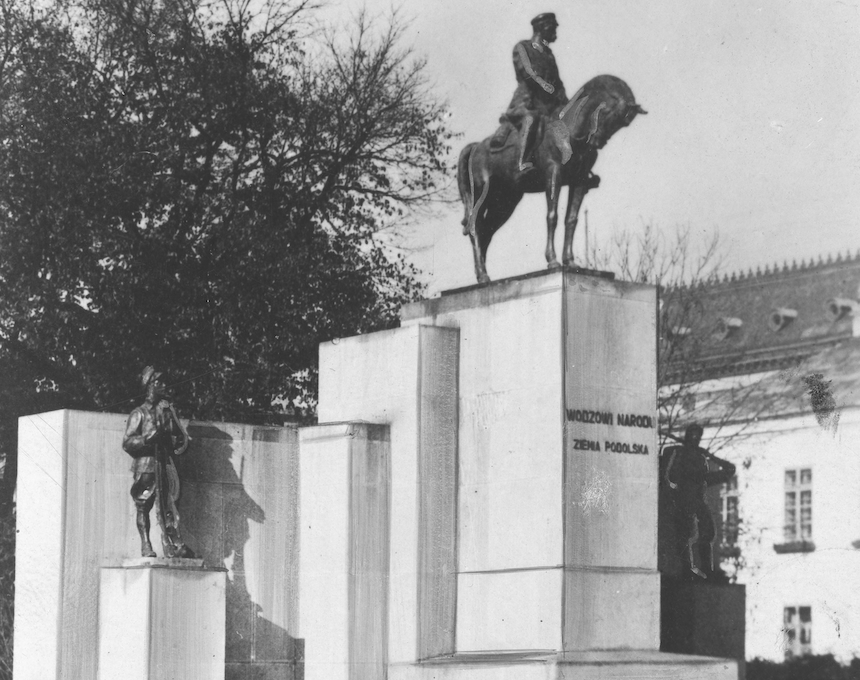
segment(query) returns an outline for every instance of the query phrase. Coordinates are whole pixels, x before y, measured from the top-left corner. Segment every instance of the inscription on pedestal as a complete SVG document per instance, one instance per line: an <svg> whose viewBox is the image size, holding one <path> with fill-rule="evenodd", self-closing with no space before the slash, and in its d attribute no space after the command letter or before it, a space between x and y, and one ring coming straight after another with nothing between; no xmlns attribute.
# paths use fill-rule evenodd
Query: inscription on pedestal
<svg viewBox="0 0 860 680"><path fill-rule="evenodd" d="M639 441L630 441L628 432L618 432L616 428L641 428L653 431L655 427L655 419L650 415L631 413L618 413L611 410L597 410L589 408L573 408L567 410L567 421L576 424L572 440L572 449L583 451L603 451L615 453L648 455L651 451L647 443ZM602 427L587 428L581 425L593 425ZM607 426L613 429L607 430Z"/></svg>

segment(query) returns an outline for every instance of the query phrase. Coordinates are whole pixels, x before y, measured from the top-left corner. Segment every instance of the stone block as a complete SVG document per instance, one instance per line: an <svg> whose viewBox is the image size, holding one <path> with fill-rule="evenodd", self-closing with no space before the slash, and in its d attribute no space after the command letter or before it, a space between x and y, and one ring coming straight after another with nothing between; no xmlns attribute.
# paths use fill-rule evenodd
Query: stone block
<svg viewBox="0 0 860 680"><path fill-rule="evenodd" d="M389 671L388 680L653 680L738 680L737 662L731 660L644 650L616 650L612 651L568 652L561 655L529 652L490 652L479 654L460 654L419 664L394 664Z"/></svg>
<svg viewBox="0 0 860 680"><path fill-rule="evenodd" d="M63 451L65 416L64 412L51 412L21 421L19 426L18 475L19 483L17 509L19 534L16 548L15 633L14 676L16 680L39 680L59 677L58 666L61 650L60 623L63 589L63 495L65 483L65 469ZM22 480L27 480L28 484L22 488Z"/></svg>
<svg viewBox="0 0 860 680"><path fill-rule="evenodd" d="M300 632L304 640L304 680L360 680L384 677L387 651L390 495L390 442L387 426L356 423L313 427L301 430Z"/></svg>
<svg viewBox="0 0 860 680"><path fill-rule="evenodd" d="M618 282L605 277L561 270L449 293L403 308L403 325L429 324L460 329L458 526L458 642L486 640L487 650L530 648L512 641L521 635L538 649L575 650L594 648L657 648L659 641L659 581L657 573L657 537L656 290L650 286ZM540 573L564 569L564 585L542 599L544 611L533 620L532 632L555 620L558 629L551 635L524 634L514 618L487 611L494 619L493 631L484 631L482 617L473 613L472 594L494 592L499 572ZM468 606L459 606L465 583L469 583ZM623 612L617 592L631 595ZM582 626L586 616L597 616L598 625ZM520 601L511 588L507 600Z"/></svg>
<svg viewBox="0 0 860 680"><path fill-rule="evenodd" d="M415 326L339 340L320 345L320 395L318 414L320 423L358 420L389 424L391 444L390 533L388 657L391 661L410 661L454 652L456 587L457 395L459 334L456 329Z"/></svg>
<svg viewBox="0 0 860 680"><path fill-rule="evenodd" d="M565 407L566 526L579 529L566 534L565 566L583 566L656 569L658 468L656 386L656 292L654 287L609 281L601 278L568 275L565 302ZM599 446L599 452L584 447L585 442Z"/></svg>
<svg viewBox="0 0 860 680"><path fill-rule="evenodd" d="M606 650L621 649L658 650L660 642L660 574L651 570L565 569L564 647L566 651Z"/></svg>
<svg viewBox="0 0 860 680"><path fill-rule="evenodd" d="M562 641L561 608L563 581L563 573L560 567L555 569L519 570L491 573L462 573L458 575L457 621L457 653L479 652L485 650L556 650L561 648Z"/></svg>
<svg viewBox="0 0 860 680"><path fill-rule="evenodd" d="M18 524L14 679L19 680L73 679L95 680L97 671L99 570L104 565L118 565L126 558L140 555L134 506L130 497L131 458L120 448L127 415L62 411L24 417L19 420ZM272 428L220 423L190 423L191 446L177 462L183 482L179 505L183 537L208 565L228 567L227 594L231 616L226 625L231 660L250 663L260 659L294 659L298 652L295 639L298 555L293 547L297 530L298 449L296 427ZM153 513L152 542L160 552L160 535Z"/></svg>
<svg viewBox="0 0 860 680"><path fill-rule="evenodd" d="M282 663L269 662L258 663L232 663L228 662L225 666L225 680L301 680L301 675L296 662Z"/></svg>
<svg viewBox="0 0 860 680"><path fill-rule="evenodd" d="M171 560L169 565L155 561L137 566L102 568L101 573L99 601L98 676L103 680L122 678L129 680L216 680L224 678L225 570L175 565L186 560Z"/></svg>
<svg viewBox="0 0 860 680"><path fill-rule="evenodd" d="M562 563L563 516L562 511L562 412L563 378L561 279L554 275L448 295L403 308L403 324L424 323L456 327L460 330L459 423L459 569L463 571L488 571L555 567Z"/></svg>
<svg viewBox="0 0 860 680"><path fill-rule="evenodd" d="M661 650L667 652L703 655L735 659L743 671L745 662L745 617L746 607L745 586L732 584L689 583L664 578L661 587Z"/></svg>
<svg viewBox="0 0 860 680"><path fill-rule="evenodd" d="M656 514L651 507L656 501L657 471L654 465L657 455L654 447L649 446L649 455L572 450L568 447L565 469L565 526L572 529L565 534L565 565L569 567L609 567L623 569L649 569L656 572L657 548ZM602 446L607 439L601 439Z"/></svg>

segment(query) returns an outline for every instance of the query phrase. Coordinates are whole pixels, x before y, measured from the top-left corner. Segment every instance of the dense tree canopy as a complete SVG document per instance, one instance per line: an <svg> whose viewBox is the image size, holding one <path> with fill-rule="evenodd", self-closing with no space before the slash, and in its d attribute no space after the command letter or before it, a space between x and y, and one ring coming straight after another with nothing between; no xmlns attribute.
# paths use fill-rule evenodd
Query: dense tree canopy
<svg viewBox="0 0 860 680"><path fill-rule="evenodd" d="M183 414L199 418L277 420L277 413L313 405L317 343L396 324L398 306L419 292L415 273L383 236L409 205L428 201L440 188L449 141L444 110L427 88L421 63L404 47L396 18L381 29L359 16L350 35L329 34L310 41L304 28L313 9L305 2L235 0L213 5L196 0L75 0L44 11L2 0L4 26L0 58L0 375L0 411L8 434L19 414L66 406L123 411L141 394L135 379L144 364L156 362L170 371Z"/></svg>

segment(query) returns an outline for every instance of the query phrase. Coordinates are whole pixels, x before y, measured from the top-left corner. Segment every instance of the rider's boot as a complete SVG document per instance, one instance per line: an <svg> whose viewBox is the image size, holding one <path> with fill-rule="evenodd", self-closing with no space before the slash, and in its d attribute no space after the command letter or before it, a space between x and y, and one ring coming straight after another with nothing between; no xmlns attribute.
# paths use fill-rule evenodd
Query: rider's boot
<svg viewBox="0 0 860 680"><path fill-rule="evenodd" d="M520 150L518 166L518 172L521 174L533 169L533 165L528 159L530 153L532 130L534 126L534 118L531 116L524 116L522 120L520 131Z"/></svg>

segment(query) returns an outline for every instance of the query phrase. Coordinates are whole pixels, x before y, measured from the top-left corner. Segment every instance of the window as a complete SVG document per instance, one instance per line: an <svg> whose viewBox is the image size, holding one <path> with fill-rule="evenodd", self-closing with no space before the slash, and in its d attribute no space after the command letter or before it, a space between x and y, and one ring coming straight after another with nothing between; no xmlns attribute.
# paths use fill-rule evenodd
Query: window
<svg viewBox="0 0 860 680"><path fill-rule="evenodd" d="M812 541L812 472L810 468L785 470L785 511L784 538L785 542Z"/></svg>
<svg viewBox="0 0 860 680"><path fill-rule="evenodd" d="M786 660L811 653L811 641L812 627L810 606L789 606L784 608L784 615L783 630L785 645L785 656Z"/></svg>
<svg viewBox="0 0 860 680"><path fill-rule="evenodd" d="M738 540L739 517L738 510L738 486L737 477L733 476L727 483L721 485L720 494L720 509L722 521L722 531L721 542L724 547L736 547Z"/></svg>

